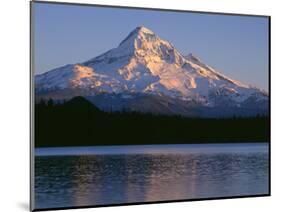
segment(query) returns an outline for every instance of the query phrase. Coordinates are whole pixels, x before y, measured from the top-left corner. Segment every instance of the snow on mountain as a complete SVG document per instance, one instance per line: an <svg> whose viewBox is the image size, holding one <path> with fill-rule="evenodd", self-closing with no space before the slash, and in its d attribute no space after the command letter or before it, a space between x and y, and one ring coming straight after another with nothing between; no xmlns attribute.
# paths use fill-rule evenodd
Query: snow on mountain
<svg viewBox="0 0 281 212"><path fill-rule="evenodd" d="M229 78L219 73L196 57L192 54L184 56L170 43L162 39L153 32L142 26L135 29L116 47L99 56L82 63L60 67L35 77L36 95L42 97L60 98L80 95L91 97L105 93L110 94L121 94L125 98L132 96L139 96L139 94L162 97L182 101L188 103L192 102L202 106L209 107L227 106L232 107L253 107L258 103L267 107L268 95L264 92L258 89Z"/></svg>

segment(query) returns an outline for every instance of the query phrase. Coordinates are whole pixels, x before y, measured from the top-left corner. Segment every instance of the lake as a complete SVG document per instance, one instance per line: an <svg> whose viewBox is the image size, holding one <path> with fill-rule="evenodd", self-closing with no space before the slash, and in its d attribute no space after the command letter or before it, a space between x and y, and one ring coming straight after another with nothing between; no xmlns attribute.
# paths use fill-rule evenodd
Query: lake
<svg viewBox="0 0 281 212"><path fill-rule="evenodd" d="M35 209L49 208L115 204L191 199L269 194L269 159L267 143L243 143L238 144L210 144L148 145L81 147L36 148L35 153Z"/></svg>

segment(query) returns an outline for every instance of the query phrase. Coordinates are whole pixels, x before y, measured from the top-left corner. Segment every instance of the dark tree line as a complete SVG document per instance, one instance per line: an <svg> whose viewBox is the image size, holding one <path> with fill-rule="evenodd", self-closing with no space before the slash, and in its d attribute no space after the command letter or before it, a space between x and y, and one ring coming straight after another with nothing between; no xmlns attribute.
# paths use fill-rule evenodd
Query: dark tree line
<svg viewBox="0 0 281 212"><path fill-rule="evenodd" d="M35 146L40 147L63 146L114 145L153 144L214 143L241 142L269 142L269 121L268 117L260 116L247 118L245 117L222 118L218 119L212 118L189 118L178 116L171 116L147 114L143 114L135 112L104 112L100 110L94 105L82 97L76 97L68 101L55 104L53 100L43 101L43 100L35 105Z"/></svg>

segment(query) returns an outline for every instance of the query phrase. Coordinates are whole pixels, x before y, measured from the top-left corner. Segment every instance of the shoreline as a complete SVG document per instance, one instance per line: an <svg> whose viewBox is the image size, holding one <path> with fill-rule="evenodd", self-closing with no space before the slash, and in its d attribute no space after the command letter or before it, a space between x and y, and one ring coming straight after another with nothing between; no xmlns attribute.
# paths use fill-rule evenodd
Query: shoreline
<svg viewBox="0 0 281 212"><path fill-rule="evenodd" d="M78 155L82 156L91 155L109 155L132 154L184 154L188 153L192 154L201 153L228 153L243 152L247 153L254 152L264 152L268 153L269 142L260 142L258 143L229 143L197 144L167 144L157 145L153 144L149 145L125 145L103 146L83 146L61 147L51 147L35 148L35 156L73 156Z"/></svg>

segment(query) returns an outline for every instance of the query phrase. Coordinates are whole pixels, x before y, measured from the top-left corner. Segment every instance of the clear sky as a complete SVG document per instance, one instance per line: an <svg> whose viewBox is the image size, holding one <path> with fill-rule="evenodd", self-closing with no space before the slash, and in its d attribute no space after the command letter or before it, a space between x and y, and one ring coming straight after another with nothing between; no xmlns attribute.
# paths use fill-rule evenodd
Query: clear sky
<svg viewBox="0 0 281 212"><path fill-rule="evenodd" d="M197 56L205 63L211 66L220 72L234 79L268 90L268 19L264 17L234 16L219 15L196 13L158 11L96 7L34 3L35 19L35 30L34 34L35 48L35 73L39 74L64 65L83 62L117 46L132 30L138 26L144 26L150 29L162 38L170 42L184 55L191 53Z"/></svg>

